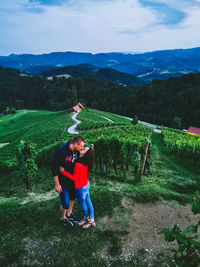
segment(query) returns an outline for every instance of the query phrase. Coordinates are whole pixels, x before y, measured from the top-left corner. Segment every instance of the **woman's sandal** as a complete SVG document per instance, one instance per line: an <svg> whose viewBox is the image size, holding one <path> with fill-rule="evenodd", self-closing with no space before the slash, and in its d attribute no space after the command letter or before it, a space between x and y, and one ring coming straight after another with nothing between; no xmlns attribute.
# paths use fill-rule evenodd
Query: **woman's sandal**
<svg viewBox="0 0 200 267"><path fill-rule="evenodd" d="M84 217L79 223L78 221L78 225L81 226L85 225L88 221L89 218Z"/></svg>
<svg viewBox="0 0 200 267"><path fill-rule="evenodd" d="M92 227L96 227L96 225L95 221L91 222L89 221L83 225L83 228L86 229L92 226Z"/></svg>

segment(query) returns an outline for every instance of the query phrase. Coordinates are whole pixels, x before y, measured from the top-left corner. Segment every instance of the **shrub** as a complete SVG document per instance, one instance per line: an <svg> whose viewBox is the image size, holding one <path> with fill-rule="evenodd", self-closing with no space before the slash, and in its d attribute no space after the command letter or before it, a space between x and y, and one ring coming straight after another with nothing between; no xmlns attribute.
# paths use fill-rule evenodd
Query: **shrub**
<svg viewBox="0 0 200 267"><path fill-rule="evenodd" d="M37 152L36 158L36 162L38 166L47 166L51 165L52 160L54 152L61 146L63 145L63 142L60 141L55 143L44 147Z"/></svg>

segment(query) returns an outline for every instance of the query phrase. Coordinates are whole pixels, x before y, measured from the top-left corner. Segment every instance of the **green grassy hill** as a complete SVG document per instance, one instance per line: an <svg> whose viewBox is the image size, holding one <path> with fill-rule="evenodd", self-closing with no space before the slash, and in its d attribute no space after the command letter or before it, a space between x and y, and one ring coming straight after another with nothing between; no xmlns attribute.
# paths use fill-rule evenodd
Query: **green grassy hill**
<svg viewBox="0 0 200 267"><path fill-rule="evenodd" d="M158 235L160 231L168 222L168 217L172 219L168 226L178 221L183 227L199 218L189 213L193 193L200 188L200 168L198 164L171 153L164 144L162 135L151 133L151 129L142 125L133 126L130 120L115 114L88 109L90 111L80 113L77 118L83 122L78 127L80 134L86 137L86 143L95 142L95 152L105 156L110 163L107 167L104 161L102 170L97 163L90 180L91 188L91 197L95 211L96 228L85 230L76 226L72 228L64 228L59 222L59 213L60 199L54 191L54 184L51 172L51 159L56 148L72 137L66 131L73 123L70 113L58 112L22 110L13 115L4 116L0 120L0 144L9 143L0 149L0 190L0 238L1 242L0 261L0 266L148 266L160 266L168 264L173 264L170 251L162 236ZM113 144L119 144L125 153L129 148L137 149L138 153L143 151L144 142L151 134L151 161L150 174L145 173L140 183L135 184L136 175L130 161L128 169L123 170L119 163L122 159L123 154L117 154L116 163L117 175L113 168L111 159ZM21 139L35 144L38 155L36 161L39 167L39 171L33 181L33 192L28 195L19 173L16 156L16 150ZM82 213L76 200L73 213L81 217ZM124 160L129 162L131 153L125 154ZM103 151L100 150L103 144Z"/></svg>

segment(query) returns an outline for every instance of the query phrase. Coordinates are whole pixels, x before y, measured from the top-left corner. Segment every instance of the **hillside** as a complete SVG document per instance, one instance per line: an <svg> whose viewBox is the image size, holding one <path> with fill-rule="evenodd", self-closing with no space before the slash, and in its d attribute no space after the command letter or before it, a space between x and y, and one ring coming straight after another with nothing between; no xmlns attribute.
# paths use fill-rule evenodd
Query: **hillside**
<svg viewBox="0 0 200 267"><path fill-rule="evenodd" d="M144 142L151 132L150 128L140 125L133 126L130 120L116 114L91 109L78 115L80 135L85 136L87 145L92 141L95 145L96 164L90 180L91 190L91 197L95 210L95 218L97 225L95 229L84 230L76 225L72 228L64 228L59 221L59 213L60 199L54 191L54 185L51 170L51 160L55 149L71 138L66 130L73 124L70 113L28 110L20 110L15 114L2 117L0 123L0 143L9 143L0 149L0 189L0 223L2 227L0 238L1 242L0 261L3 266L22 265L57 265L64 266L67 260L68 264L81 267L86 266L136 266L147 267L146 262L151 267L173 264L171 248L175 248L174 244L168 244L159 233L164 227L171 227L177 222L183 229L192 224L196 224L200 216L192 214L191 209L192 194L200 187L200 171L199 164L191 163L185 158L170 152L163 142L162 135L154 133L150 136L152 143L150 157L151 164L150 172L146 171L140 183L136 184L134 182L137 176L134 170L134 161L129 162L132 150L143 154ZM33 193L27 193L14 155L21 139L36 145L37 155L36 159L39 169L37 175L33 180ZM112 165L106 166L112 155L113 148L117 163L115 171ZM76 201L73 212L80 217L82 213ZM123 155L126 155L126 160L129 164L126 170L122 168ZM105 167L101 169L99 163L99 155Z"/></svg>
<svg viewBox="0 0 200 267"><path fill-rule="evenodd" d="M0 113L7 107L21 109L27 108L30 109L46 109L54 111L59 110L65 110L69 108L71 104L70 100L71 88L76 88L78 98L83 104L92 108L111 112L130 117L137 115L140 120L166 126L172 126L173 117L180 117L182 124L181 128L187 128L190 126L200 127L200 105L200 74L189 74L163 81L155 80L149 84L138 86L126 86L106 80L100 80L96 78L72 78L67 79L54 77L51 81L44 77L30 76L26 76L15 69L6 69L0 67ZM87 68L84 69L87 74ZM114 74L111 71L111 76ZM101 73L104 78L104 73ZM87 67L90 69L90 65Z"/></svg>
<svg viewBox="0 0 200 267"><path fill-rule="evenodd" d="M18 55L13 53L9 56L0 56L0 66L9 67L25 70L35 67L48 65L56 67L61 67L82 64L89 64L103 68L111 68L121 72L128 73L139 77L148 82L152 81L154 79L166 79L170 77L174 77L193 72L195 73L199 72L200 56L200 48L195 48L157 51L137 54L113 53L101 53L97 54L70 52L55 52L48 54L37 55L27 54Z"/></svg>
<svg viewBox="0 0 200 267"><path fill-rule="evenodd" d="M122 73L111 68L101 68L97 67L87 64L80 64L76 66L73 66L65 67L61 68L53 69L43 73L43 76L46 77L50 76L52 77L65 74L68 74L72 77L77 78L93 78L101 80L107 80L113 82L120 83L126 85L142 85L144 82L140 79L133 75L126 73Z"/></svg>
<svg viewBox="0 0 200 267"><path fill-rule="evenodd" d="M151 136L152 143L151 150L151 162L150 173L146 171L140 183L136 184L132 183L136 177L132 162L125 171L117 163L117 175L111 164L100 171L98 161L98 155L102 155L103 164L106 164L108 151L112 152L112 142L114 142L115 154L120 147L120 154L116 153L118 163L123 161L122 153L126 153L126 149L137 149L143 147L141 140L146 140L152 130L147 127L140 125L133 126L130 120L115 114L89 109L88 112L79 113L78 118L81 122L79 129L81 135L86 137L86 143L94 142L97 163L90 179L91 197L95 210L95 219L98 226L94 229L84 230L76 225L72 228L64 228L59 221L59 213L60 199L54 191L54 185L51 170L51 160L56 147L65 143L70 137L66 129L73 124L70 113L27 110L22 110L13 115L8 115L2 118L0 124L0 143L8 142L9 144L0 149L0 168L1 172L0 181L1 188L0 203L0 221L2 228L0 237L1 241L0 261L3 266L18 265L22 266L39 265L64 266L67 260L68 264L81 267L86 266L136 266L147 267L160 266L173 263L170 249L175 248L174 244L168 244L159 233L164 227L170 227L177 223L184 229L189 225L196 224L200 217L191 213L191 206L192 194L200 187L200 169L198 164L192 164L186 159L171 153L163 143L162 136L153 132ZM27 194L14 157L16 149L21 139L34 143L37 151L41 155L37 159L39 170L33 181L33 192ZM82 214L77 201L75 202L74 213L79 216ZM126 155L126 161L129 161L130 151Z"/></svg>

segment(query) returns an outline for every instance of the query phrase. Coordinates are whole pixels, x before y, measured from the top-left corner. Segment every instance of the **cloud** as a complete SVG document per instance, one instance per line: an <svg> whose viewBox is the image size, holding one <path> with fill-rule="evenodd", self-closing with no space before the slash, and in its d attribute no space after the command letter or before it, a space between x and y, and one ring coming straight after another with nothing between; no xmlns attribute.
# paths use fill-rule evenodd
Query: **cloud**
<svg viewBox="0 0 200 267"><path fill-rule="evenodd" d="M48 5L52 6L50 5L55 6L60 6L67 3L68 2L70 2L70 0L66 1L68 0L30 0L28 1L32 4L33 3L44 5L50 6Z"/></svg>
<svg viewBox="0 0 200 267"><path fill-rule="evenodd" d="M38 13L39 14L44 12L46 11L42 8L36 7L27 7L25 6L24 8L27 12L32 13Z"/></svg>
<svg viewBox="0 0 200 267"><path fill-rule="evenodd" d="M183 11L173 7L170 7L169 2L168 4L163 2L158 1L144 0L140 0L140 4L141 2L142 6L147 7L153 10L160 24L168 25L169 26L173 26L180 23L185 19L186 15Z"/></svg>
<svg viewBox="0 0 200 267"><path fill-rule="evenodd" d="M200 15L197 6L199 6L200 2L196 0L192 1L168 0L145 0L88 0L48 1L40 0L9 0L2 3L0 10L1 44L0 49L0 55L11 53L46 53L54 51L80 51L84 52L133 51L148 51L172 48L198 46L200 39L198 32L199 24L198 16Z"/></svg>

